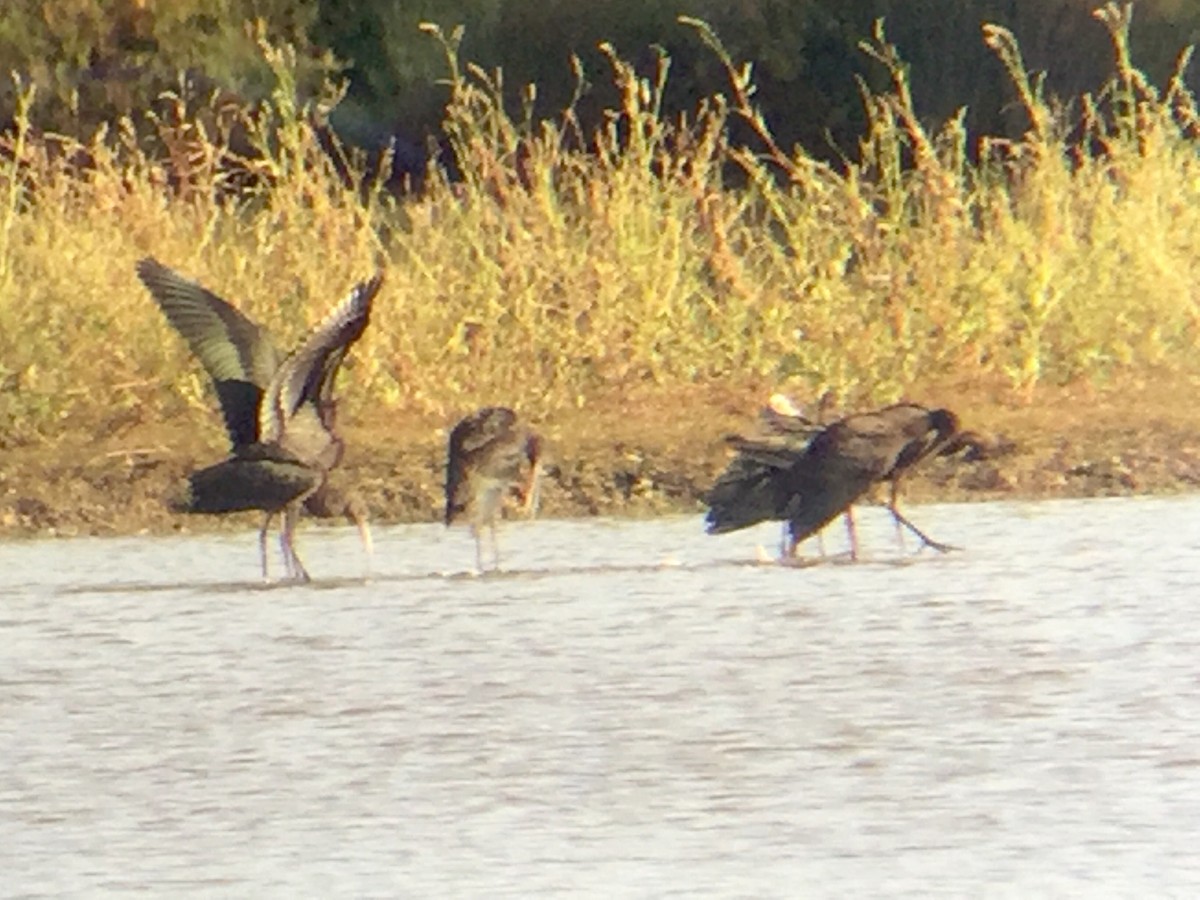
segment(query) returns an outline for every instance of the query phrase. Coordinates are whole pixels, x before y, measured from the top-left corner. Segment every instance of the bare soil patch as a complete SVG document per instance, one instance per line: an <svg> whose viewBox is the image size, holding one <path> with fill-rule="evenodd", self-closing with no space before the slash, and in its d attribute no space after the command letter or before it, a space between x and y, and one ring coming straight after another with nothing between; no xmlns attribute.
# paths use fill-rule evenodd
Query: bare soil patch
<svg viewBox="0 0 1200 900"><path fill-rule="evenodd" d="M1041 387L1028 398L1016 398L1003 386L980 384L930 385L908 399L955 409L966 427L981 434L991 449L980 458L934 459L905 485L904 498L917 501L1068 497L1180 492L1200 487L1200 410L1194 402L1198 379L1175 373L1142 378L1128 377L1104 386ZM679 388L645 387L623 392L535 423L547 440L549 464L542 495L543 517L642 516L703 511L702 496L730 457L722 437L754 428L756 412L768 393L764 385L721 387L709 385ZM215 413L184 421L144 421L127 411L106 419L65 421L57 438L21 446L0 446L0 536L158 533L247 528L259 521L255 514L219 518L173 515L165 504L190 469L217 460L224 452L222 428ZM363 493L376 523L437 521L440 517L445 437L454 421L392 412L346 424L349 452L335 479Z"/></svg>

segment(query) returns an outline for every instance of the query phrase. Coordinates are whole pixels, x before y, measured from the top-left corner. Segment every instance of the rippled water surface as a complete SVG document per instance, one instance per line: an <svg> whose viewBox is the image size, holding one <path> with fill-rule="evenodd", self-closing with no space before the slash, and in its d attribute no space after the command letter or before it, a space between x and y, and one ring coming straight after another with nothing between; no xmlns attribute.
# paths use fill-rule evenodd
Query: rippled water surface
<svg viewBox="0 0 1200 900"><path fill-rule="evenodd" d="M776 546L776 527L707 538L698 519L513 523L501 533L505 570L478 578L469 536L429 525L383 529L369 580L354 532L306 527L301 542L313 585L260 584L254 535L0 543L0 896L69 896L494 897L498 896L691 897L1200 895L1200 498L913 507L914 520L964 552L902 556L882 510L859 514L866 560L791 567L756 563L756 545ZM831 554L843 548L837 526L826 539Z"/></svg>

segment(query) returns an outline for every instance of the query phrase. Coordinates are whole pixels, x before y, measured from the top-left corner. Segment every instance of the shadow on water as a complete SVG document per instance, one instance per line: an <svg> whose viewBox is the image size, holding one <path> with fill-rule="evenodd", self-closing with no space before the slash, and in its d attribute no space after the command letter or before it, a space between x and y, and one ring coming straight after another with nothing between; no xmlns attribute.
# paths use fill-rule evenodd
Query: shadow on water
<svg viewBox="0 0 1200 900"><path fill-rule="evenodd" d="M302 588L324 590L361 586L375 582L377 578L361 576L323 579L306 583L288 580L265 581L261 580L250 581L244 580L225 582L206 582L202 583L183 581L159 582L121 582L82 584L62 587L56 592L60 595L81 595L119 592L123 594L153 594L180 591L216 594L239 593L265 593Z"/></svg>
<svg viewBox="0 0 1200 900"><path fill-rule="evenodd" d="M865 569L883 567L898 568L935 562L942 557L920 553L897 557L874 557L851 559L846 552L822 557L804 557L782 559L761 555L755 558L726 558L695 562L685 562L669 559L653 563L601 563L586 565L568 565L545 568L494 569L481 572L472 569L410 573L373 574L368 576L318 577L307 583L290 580L238 580L226 582L191 582L185 581L96 583L69 585L58 589L57 594L70 596L119 592L125 594L149 594L181 592L214 594L265 593L298 590L329 591L378 585L424 584L439 582L479 584L519 581L524 582L567 577L654 574L666 572L697 572L730 569L780 570L859 567Z"/></svg>

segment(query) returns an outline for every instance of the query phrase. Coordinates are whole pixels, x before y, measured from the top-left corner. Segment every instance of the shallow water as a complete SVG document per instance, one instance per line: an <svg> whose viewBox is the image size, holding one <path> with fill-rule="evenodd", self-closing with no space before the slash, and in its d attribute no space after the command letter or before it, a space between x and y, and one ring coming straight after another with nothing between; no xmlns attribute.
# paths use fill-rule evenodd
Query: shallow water
<svg viewBox="0 0 1200 900"><path fill-rule="evenodd" d="M777 527L707 538L698 517L636 522L585 521L514 523L501 532L504 571L479 578L468 534L426 525L381 529L369 580L354 531L304 528L301 548L314 584L260 584L255 535L0 543L0 896L337 896L341 897L662 896L1192 896L1200 881L1200 632L1194 625L1200 575L1200 497L913 507L913 519L934 536L966 547L960 554L901 554L884 511L866 508L858 517L867 560L786 567L756 563L756 544L775 550ZM844 549L838 526L826 538L831 554Z"/></svg>

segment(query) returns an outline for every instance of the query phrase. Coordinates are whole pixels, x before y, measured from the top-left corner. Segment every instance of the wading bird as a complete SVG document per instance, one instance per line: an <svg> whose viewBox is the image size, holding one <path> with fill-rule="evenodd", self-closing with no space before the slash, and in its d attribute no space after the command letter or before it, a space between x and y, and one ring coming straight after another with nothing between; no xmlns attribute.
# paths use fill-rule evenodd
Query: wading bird
<svg viewBox="0 0 1200 900"><path fill-rule="evenodd" d="M319 514L344 515L357 525L369 563L372 545L364 506L356 494L342 494L327 485L327 474L340 463L345 444L336 428L335 379L348 348L362 333L368 321L371 304L383 280L379 275L359 285L282 361L265 331L222 299L150 258L140 261L136 271L174 328L184 337L214 383L233 450L230 458L190 475L188 495L174 505L181 511L213 514L261 508L266 513L260 533L263 576L268 577L266 537L275 514L283 513L282 551L289 574L307 581L308 576L294 549L294 532L302 504Z"/></svg>
<svg viewBox="0 0 1200 900"><path fill-rule="evenodd" d="M737 530L763 521L783 519L787 498L781 495L781 484L775 473L796 454L802 453L823 427L810 419L786 395L774 393L759 413L760 432L752 438L736 435L726 435L725 442L736 449L749 442L758 452L739 452L730 462L706 497L710 510L707 523L709 532L716 534ZM781 555L789 555L794 548L785 522Z"/></svg>
<svg viewBox="0 0 1200 900"><path fill-rule="evenodd" d="M490 530L494 568L499 568L499 553L495 526L507 498L514 495L526 513L536 514L541 464L541 440L537 434L519 422L517 415L510 409L503 407L485 407L461 419L451 431L448 442L444 520L447 527L462 517L468 521L476 544L477 569L483 571L482 531L485 526Z"/></svg>
<svg viewBox="0 0 1200 900"><path fill-rule="evenodd" d="M946 447L958 430L958 421L952 412L905 403L843 418L790 445L767 439L731 439L738 455L707 497L709 508L705 523L710 534L726 533L770 519L783 520L788 524L783 556L791 556L800 541L820 530L839 514L846 513L852 558L857 558L857 537L850 508L876 484L887 482L890 488L887 506L897 526L909 528L924 544L945 552L951 548L928 537L897 509L900 478L922 460Z"/></svg>

